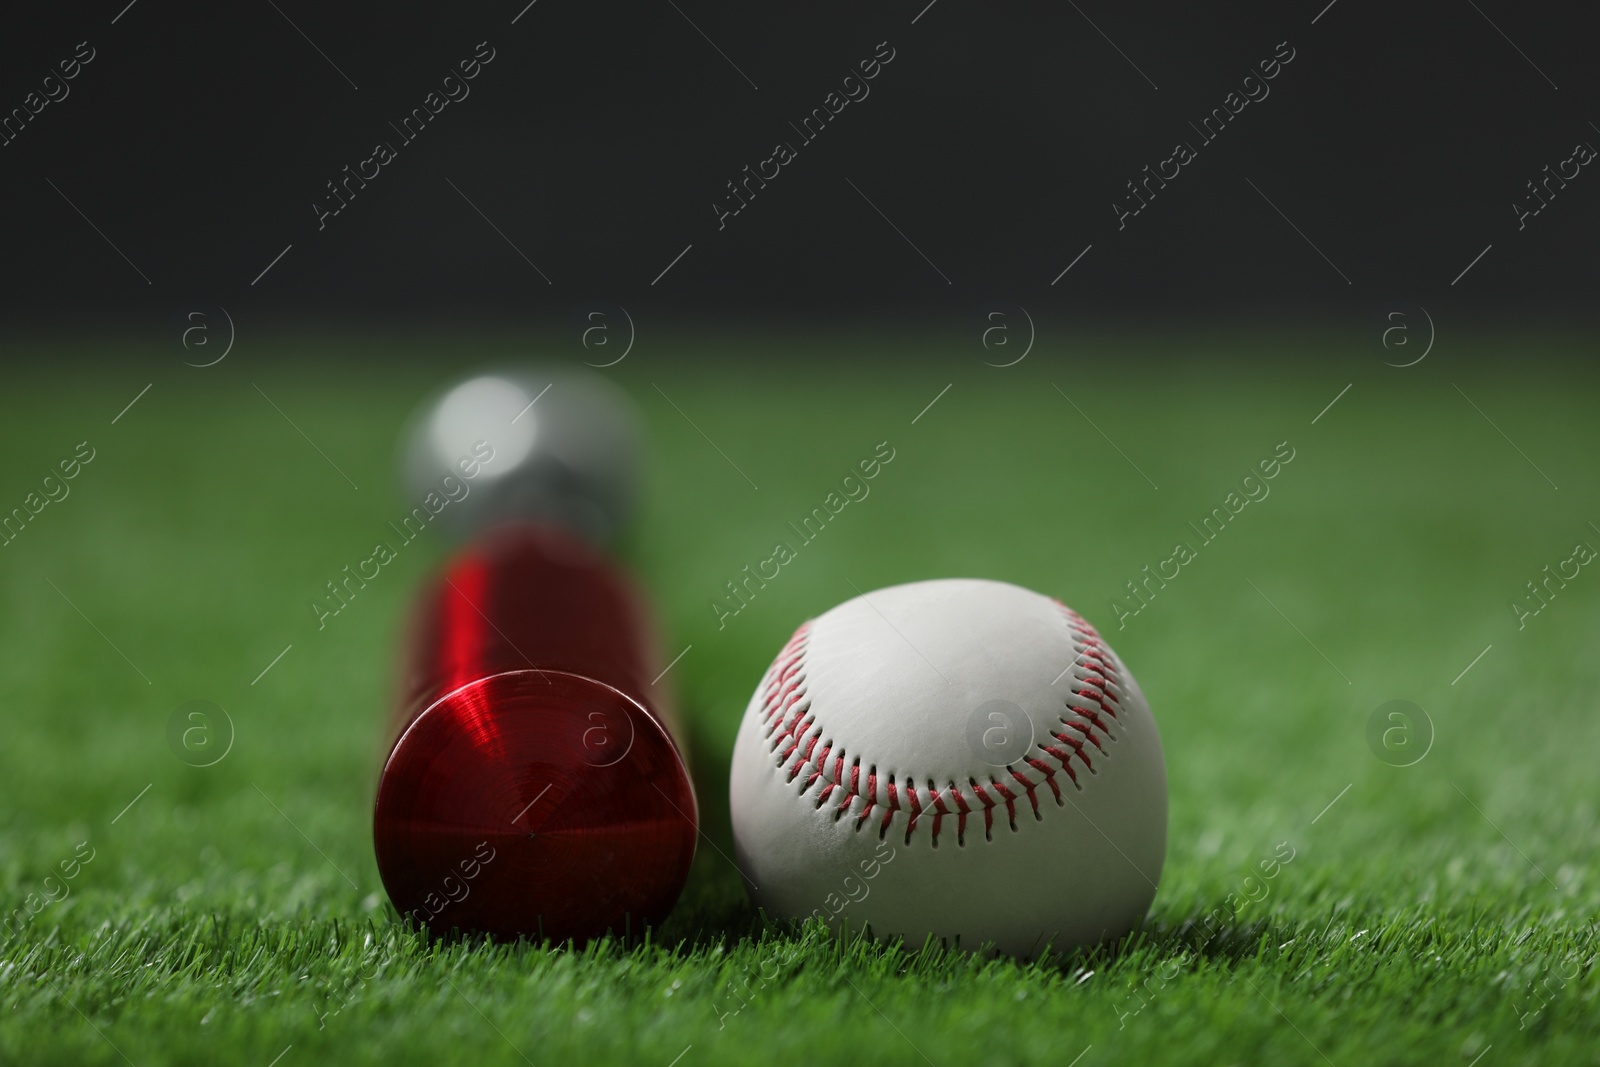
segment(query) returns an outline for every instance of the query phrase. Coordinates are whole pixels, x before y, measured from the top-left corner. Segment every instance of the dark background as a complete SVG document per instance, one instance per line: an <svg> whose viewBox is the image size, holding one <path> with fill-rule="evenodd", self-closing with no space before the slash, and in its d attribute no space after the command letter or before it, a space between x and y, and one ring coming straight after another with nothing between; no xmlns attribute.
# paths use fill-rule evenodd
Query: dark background
<svg viewBox="0 0 1600 1067"><path fill-rule="evenodd" d="M1512 206L1542 169L1599 140L1593 7L1457 0L1390 5L1353 0L1231 4L979 3L963 0L755 5L709 0L615 4L539 0L512 24L527 0L466 5L245 3L99 0L7 14L0 40L0 109L9 112L84 40L97 56L0 156L5 211L0 313L14 322L97 316L164 320L187 301L207 299L257 317L567 316L590 300L624 301L639 314L798 316L965 313L994 301L1027 302L1065 316L1335 314L1396 299L1484 314L1587 316L1600 182L1589 167L1520 233ZM897 52L870 88L721 232L711 205L745 164L754 165L884 40ZM1297 56L1151 206L1119 232L1112 205L1145 164L1155 165L1212 108L1284 40ZM413 144L401 146L390 129L483 40L496 58ZM312 205L342 168L367 156L378 139L397 143L399 157L319 233ZM1094 246L1057 285L1050 282L1088 245ZM1494 247L1453 287L1450 282L1490 243Z"/></svg>

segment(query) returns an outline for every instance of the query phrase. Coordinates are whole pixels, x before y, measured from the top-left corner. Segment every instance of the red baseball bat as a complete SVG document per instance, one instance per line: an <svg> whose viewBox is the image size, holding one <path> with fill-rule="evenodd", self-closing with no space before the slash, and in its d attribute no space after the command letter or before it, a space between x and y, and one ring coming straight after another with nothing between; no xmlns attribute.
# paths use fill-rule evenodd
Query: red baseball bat
<svg viewBox="0 0 1600 1067"><path fill-rule="evenodd" d="M631 583L582 541L554 526L522 523L492 529L454 558L421 598L409 646L398 734L381 773L374 810L376 860L392 903L433 930L456 929L561 942L636 931L665 917L682 889L695 850L698 814L692 783L670 728L673 712L656 681L660 658L648 612Z"/></svg>

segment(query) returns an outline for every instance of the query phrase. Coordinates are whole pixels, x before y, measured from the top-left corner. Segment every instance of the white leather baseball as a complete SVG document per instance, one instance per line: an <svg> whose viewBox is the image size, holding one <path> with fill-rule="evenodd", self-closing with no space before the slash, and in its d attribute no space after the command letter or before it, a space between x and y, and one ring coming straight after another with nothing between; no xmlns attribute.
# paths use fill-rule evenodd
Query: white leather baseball
<svg viewBox="0 0 1600 1067"><path fill-rule="evenodd" d="M863 928L918 948L929 935L948 944L1024 956L1119 938L1145 915L1155 894L1165 854L1167 803L1164 761L1156 724L1134 678L1085 620L1055 600L1004 582L948 578L896 586L851 599L801 627L768 670L746 709L732 759L730 800L737 859L757 904L778 917L821 916L835 928Z"/></svg>

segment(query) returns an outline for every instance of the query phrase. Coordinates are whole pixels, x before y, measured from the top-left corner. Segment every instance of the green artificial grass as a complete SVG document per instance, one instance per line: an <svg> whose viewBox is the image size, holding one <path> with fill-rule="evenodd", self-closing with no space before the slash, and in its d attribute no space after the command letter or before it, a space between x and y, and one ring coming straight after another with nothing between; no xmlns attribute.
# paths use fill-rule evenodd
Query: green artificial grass
<svg viewBox="0 0 1600 1067"><path fill-rule="evenodd" d="M203 372L164 354L10 370L0 406L0 511L14 507L85 440L95 456L0 554L0 686L6 723L0 753L0 902L15 919L0 949L0 1061L51 1064L432 1064L1041 1063L1600 1064L1596 755L1600 750L1600 573L1588 565L1538 605L1525 586L1600 537L1596 373L1575 360L1593 341L1493 335L1399 371L1359 344L1308 335L1089 337L1045 343L1015 368L988 368L974 336L686 336L641 347L608 373L637 397L651 426L650 497L625 556L653 593L676 664L706 833L680 905L659 929L581 949L420 938L388 906L372 857L369 804L388 733L400 625L411 595L448 546L431 530L320 631L307 602L407 509L394 478L394 435L421 395L450 377L525 350L511 340L296 338L257 341ZM729 857L726 774L736 724L762 671L796 624L865 588L955 574L1002 578L1058 596L1094 621L1141 681L1162 729L1172 794L1168 860L1147 926L1121 944L1030 962L842 939L756 914ZM896 452L874 483L736 616L720 619L711 602L882 441ZM1119 630L1128 590L1283 441L1295 458ZM232 719L233 745L212 767L186 766L167 745L175 708L212 700ZM1419 763L1391 767L1367 743L1374 709L1401 698L1425 709L1434 737ZM569 340L548 350L574 364L583 353ZM436 351L456 352L454 367L421 364Z"/></svg>

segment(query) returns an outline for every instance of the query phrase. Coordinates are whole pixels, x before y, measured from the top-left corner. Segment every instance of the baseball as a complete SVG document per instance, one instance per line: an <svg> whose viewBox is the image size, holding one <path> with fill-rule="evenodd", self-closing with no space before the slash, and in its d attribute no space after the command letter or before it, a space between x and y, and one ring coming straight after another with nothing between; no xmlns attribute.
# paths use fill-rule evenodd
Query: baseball
<svg viewBox="0 0 1600 1067"><path fill-rule="evenodd" d="M1027 956L1120 938L1144 917L1156 892L1165 854L1167 798L1163 755L1155 721L1134 677L1087 621L1054 599L1007 583L970 578L909 583L855 597L800 627L769 668L744 713L732 760L730 798L737 859L757 905L780 917L821 917L837 930L870 928L872 935L920 947L928 937L955 947Z"/></svg>

